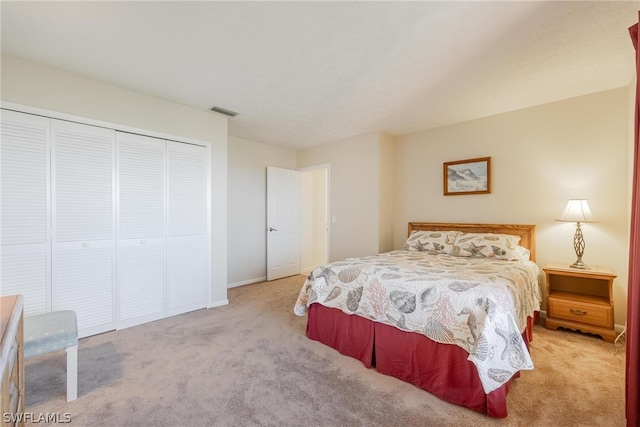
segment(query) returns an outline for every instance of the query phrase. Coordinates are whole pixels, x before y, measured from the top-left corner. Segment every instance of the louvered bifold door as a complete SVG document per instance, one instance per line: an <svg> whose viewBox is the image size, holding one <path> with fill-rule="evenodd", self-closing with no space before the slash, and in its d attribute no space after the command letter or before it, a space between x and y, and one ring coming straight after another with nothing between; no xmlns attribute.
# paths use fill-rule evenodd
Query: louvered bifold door
<svg viewBox="0 0 640 427"><path fill-rule="evenodd" d="M0 156L0 295L23 294L25 315L43 313L50 310L50 225L49 221L50 201L49 183L50 155L50 120L43 117L3 110L1 119Z"/></svg>
<svg viewBox="0 0 640 427"><path fill-rule="evenodd" d="M165 159L166 141L154 138L117 132L117 183L118 205L117 307L119 329L166 317L165 292L165 232L166 226L165 203Z"/></svg>
<svg viewBox="0 0 640 427"><path fill-rule="evenodd" d="M206 147L167 141L168 225L167 272L168 296L168 316L206 307L207 255L207 151Z"/></svg>
<svg viewBox="0 0 640 427"><path fill-rule="evenodd" d="M53 281L52 290L53 310L76 310L80 337L115 329L114 309L115 229L115 130L52 120L53 158Z"/></svg>

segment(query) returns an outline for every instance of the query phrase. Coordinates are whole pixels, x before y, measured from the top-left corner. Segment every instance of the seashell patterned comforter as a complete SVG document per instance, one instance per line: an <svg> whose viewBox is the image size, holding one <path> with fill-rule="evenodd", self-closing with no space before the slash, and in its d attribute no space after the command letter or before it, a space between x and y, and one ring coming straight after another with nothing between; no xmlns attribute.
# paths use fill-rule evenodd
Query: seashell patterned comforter
<svg viewBox="0 0 640 427"><path fill-rule="evenodd" d="M420 333L439 343L458 345L469 353L468 359L476 365L485 392L489 393L508 381L517 371L533 369L533 363L522 336L527 324L527 318L540 308L539 267L532 261L512 261L443 255L432 255L422 252L399 250L377 255L350 259L321 266L314 270L305 282L294 307L295 315L304 316L310 304L317 303L376 321L392 325L402 330Z"/></svg>

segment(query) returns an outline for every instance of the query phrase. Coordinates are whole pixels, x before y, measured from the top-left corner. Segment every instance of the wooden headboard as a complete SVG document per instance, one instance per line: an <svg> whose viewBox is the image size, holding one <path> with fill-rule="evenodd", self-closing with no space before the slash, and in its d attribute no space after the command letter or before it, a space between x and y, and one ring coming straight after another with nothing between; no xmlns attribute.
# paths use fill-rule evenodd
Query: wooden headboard
<svg viewBox="0 0 640 427"><path fill-rule="evenodd" d="M535 262L536 258L535 247L535 225L507 224L477 224L455 223L408 222L408 234L415 230L434 231L460 231L468 233L492 233L516 235L521 237L519 245L530 250L530 259Z"/></svg>

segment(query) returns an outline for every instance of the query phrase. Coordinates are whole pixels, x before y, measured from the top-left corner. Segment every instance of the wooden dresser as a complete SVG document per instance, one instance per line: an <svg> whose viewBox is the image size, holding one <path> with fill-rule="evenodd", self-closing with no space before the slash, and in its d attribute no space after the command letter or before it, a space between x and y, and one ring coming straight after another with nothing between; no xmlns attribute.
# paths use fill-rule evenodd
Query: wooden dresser
<svg viewBox="0 0 640 427"><path fill-rule="evenodd" d="M0 332L1 336L0 349L0 370L2 377L0 400L1 413L0 426L23 426L24 400L24 388L23 313L23 297L19 295L10 296L0 297Z"/></svg>

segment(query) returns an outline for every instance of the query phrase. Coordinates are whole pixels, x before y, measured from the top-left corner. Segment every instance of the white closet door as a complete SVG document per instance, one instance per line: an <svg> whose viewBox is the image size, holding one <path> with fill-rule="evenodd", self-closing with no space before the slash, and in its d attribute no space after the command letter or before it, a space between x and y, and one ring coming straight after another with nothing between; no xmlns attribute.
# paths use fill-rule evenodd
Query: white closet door
<svg viewBox="0 0 640 427"><path fill-rule="evenodd" d="M115 131L108 129L60 121L52 119L53 159L53 260L52 310L76 310L80 337L115 329L114 313L115 227Z"/></svg>
<svg viewBox="0 0 640 427"><path fill-rule="evenodd" d="M116 137L117 147L118 239L118 277L117 286L118 328L123 328L166 317L165 294L165 226L166 222L165 209L165 158L166 142L159 139L118 132Z"/></svg>
<svg viewBox="0 0 640 427"><path fill-rule="evenodd" d="M167 146L168 222L167 274L168 294L168 316L206 307L207 257L207 151L206 147L168 141Z"/></svg>
<svg viewBox="0 0 640 427"><path fill-rule="evenodd" d="M0 152L0 295L22 294L24 298L25 315L42 313L50 310L50 207L49 179L50 173L50 119L11 111L2 110Z"/></svg>

